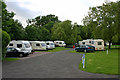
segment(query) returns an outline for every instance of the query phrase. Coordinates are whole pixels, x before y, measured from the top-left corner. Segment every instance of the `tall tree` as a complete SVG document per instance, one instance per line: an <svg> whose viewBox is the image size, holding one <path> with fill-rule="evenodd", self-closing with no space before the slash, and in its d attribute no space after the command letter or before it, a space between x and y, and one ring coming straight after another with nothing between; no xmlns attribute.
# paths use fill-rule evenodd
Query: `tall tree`
<svg viewBox="0 0 120 80"><path fill-rule="evenodd" d="M53 28L52 29L52 38L51 36L52 40L63 40L68 44L73 44L77 42L77 40L81 39L79 38L81 37L77 35L78 33L77 29L78 31L77 27L78 29L77 24L71 24L71 21L67 20L65 21L54 24Z"/></svg>
<svg viewBox="0 0 120 80"><path fill-rule="evenodd" d="M33 19L29 19L26 21L28 24L29 25L35 25L39 27L44 26L44 25L50 23L48 22L52 22L57 23L55 22L60 22L60 20L58 20L58 17L54 15L50 14L51 15L43 16L37 16L37 17Z"/></svg>
<svg viewBox="0 0 120 80"><path fill-rule="evenodd" d="M3 2L2 3L2 29L8 33L9 34L10 34L12 41L13 39L17 40L25 38L24 37L24 32L22 24L17 20L14 20L13 18L15 14L14 12L10 12L6 9L7 5Z"/></svg>
<svg viewBox="0 0 120 80"><path fill-rule="evenodd" d="M87 16L83 19L84 25L88 26L87 27L87 29L89 29L93 35L91 35L95 38L100 38L104 39L104 40L109 42L109 47L110 49L110 45L114 36L116 35L118 30L117 31L118 25L117 26L118 22L118 2L109 2L111 3L106 3L101 6L94 7L90 8L90 11L88 12L88 16Z"/></svg>

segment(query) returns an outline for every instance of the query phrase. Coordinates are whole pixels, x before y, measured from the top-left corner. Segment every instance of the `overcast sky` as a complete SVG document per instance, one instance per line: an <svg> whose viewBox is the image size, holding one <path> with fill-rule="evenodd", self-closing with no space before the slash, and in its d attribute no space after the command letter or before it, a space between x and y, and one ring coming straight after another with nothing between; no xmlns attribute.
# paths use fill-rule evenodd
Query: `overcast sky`
<svg viewBox="0 0 120 80"><path fill-rule="evenodd" d="M15 12L16 15L15 15L14 19L18 19L22 24L25 28L26 24L26 20L29 19L31 19L41 15L42 16L50 14L54 14L54 15L58 16L58 17L61 21L70 20L74 23L75 22L77 22L77 24L82 25L82 20L85 16L86 15L87 15L89 8L89 7L98 6L102 5L105 1L106 0L8 0L7 2L7 0L4 2L8 5L7 6L8 11L12 11ZM114 2L118 0L111 0L109 1L114 1Z"/></svg>

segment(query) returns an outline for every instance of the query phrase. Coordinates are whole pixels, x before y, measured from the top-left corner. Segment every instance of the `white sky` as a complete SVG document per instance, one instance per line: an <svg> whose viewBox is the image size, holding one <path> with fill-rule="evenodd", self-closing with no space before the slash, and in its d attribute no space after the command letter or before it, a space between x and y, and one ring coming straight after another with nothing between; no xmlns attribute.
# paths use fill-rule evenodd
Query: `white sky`
<svg viewBox="0 0 120 80"><path fill-rule="evenodd" d="M7 0L5 2L7 5L7 9L10 11L12 11L16 13L15 17L14 18L14 19L18 19L22 24L25 28L26 24L26 20L29 19L31 19L41 15L41 16L46 15L53 14L57 16L58 16L58 17L61 21L70 20L74 23L75 22L77 22L77 24L82 25L82 20L85 16L86 15L87 15L89 8L89 7L98 6L102 5L105 1L106 0L11 0L7 1ZM118 0L111 0L109 1L114 1L114 2Z"/></svg>

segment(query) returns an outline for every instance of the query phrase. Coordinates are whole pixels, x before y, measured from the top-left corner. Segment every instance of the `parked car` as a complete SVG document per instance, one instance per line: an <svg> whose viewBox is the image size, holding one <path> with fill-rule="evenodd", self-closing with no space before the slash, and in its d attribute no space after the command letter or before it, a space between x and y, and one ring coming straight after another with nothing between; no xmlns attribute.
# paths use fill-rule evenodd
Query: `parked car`
<svg viewBox="0 0 120 80"><path fill-rule="evenodd" d="M92 52L96 49L95 48L94 46L86 45L80 45L80 46L75 48L76 51L79 52Z"/></svg>
<svg viewBox="0 0 120 80"><path fill-rule="evenodd" d="M21 52L19 48L7 48L7 51L6 56L18 56L21 57L29 55L24 53L25 52Z"/></svg>

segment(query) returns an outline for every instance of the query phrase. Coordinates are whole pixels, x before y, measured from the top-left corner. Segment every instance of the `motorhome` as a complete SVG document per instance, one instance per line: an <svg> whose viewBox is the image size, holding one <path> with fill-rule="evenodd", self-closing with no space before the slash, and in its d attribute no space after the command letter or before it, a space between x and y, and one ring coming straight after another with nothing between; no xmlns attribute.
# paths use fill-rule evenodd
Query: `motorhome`
<svg viewBox="0 0 120 80"><path fill-rule="evenodd" d="M55 46L58 47L58 46L61 47L65 47L66 45L64 41L54 41Z"/></svg>
<svg viewBox="0 0 120 80"><path fill-rule="evenodd" d="M53 41L45 41L46 45L48 49L54 49L55 47L55 43L54 45Z"/></svg>
<svg viewBox="0 0 120 80"><path fill-rule="evenodd" d="M32 46L32 49L35 50L48 50L46 46L46 43L43 41L29 41L31 46Z"/></svg>
<svg viewBox="0 0 120 80"><path fill-rule="evenodd" d="M20 57L21 55L21 57L25 55L29 55L32 51L32 48L29 42L30 41L18 40L19 41L13 40L12 42L11 40L7 47L7 52L9 52L7 53L11 52L12 48L16 49L17 53L14 54L19 54ZM11 54L12 53L10 53L10 54Z"/></svg>
<svg viewBox="0 0 120 80"><path fill-rule="evenodd" d="M86 39L88 40L79 41L79 45L90 45L95 47L95 50L104 50L104 40L100 39Z"/></svg>

